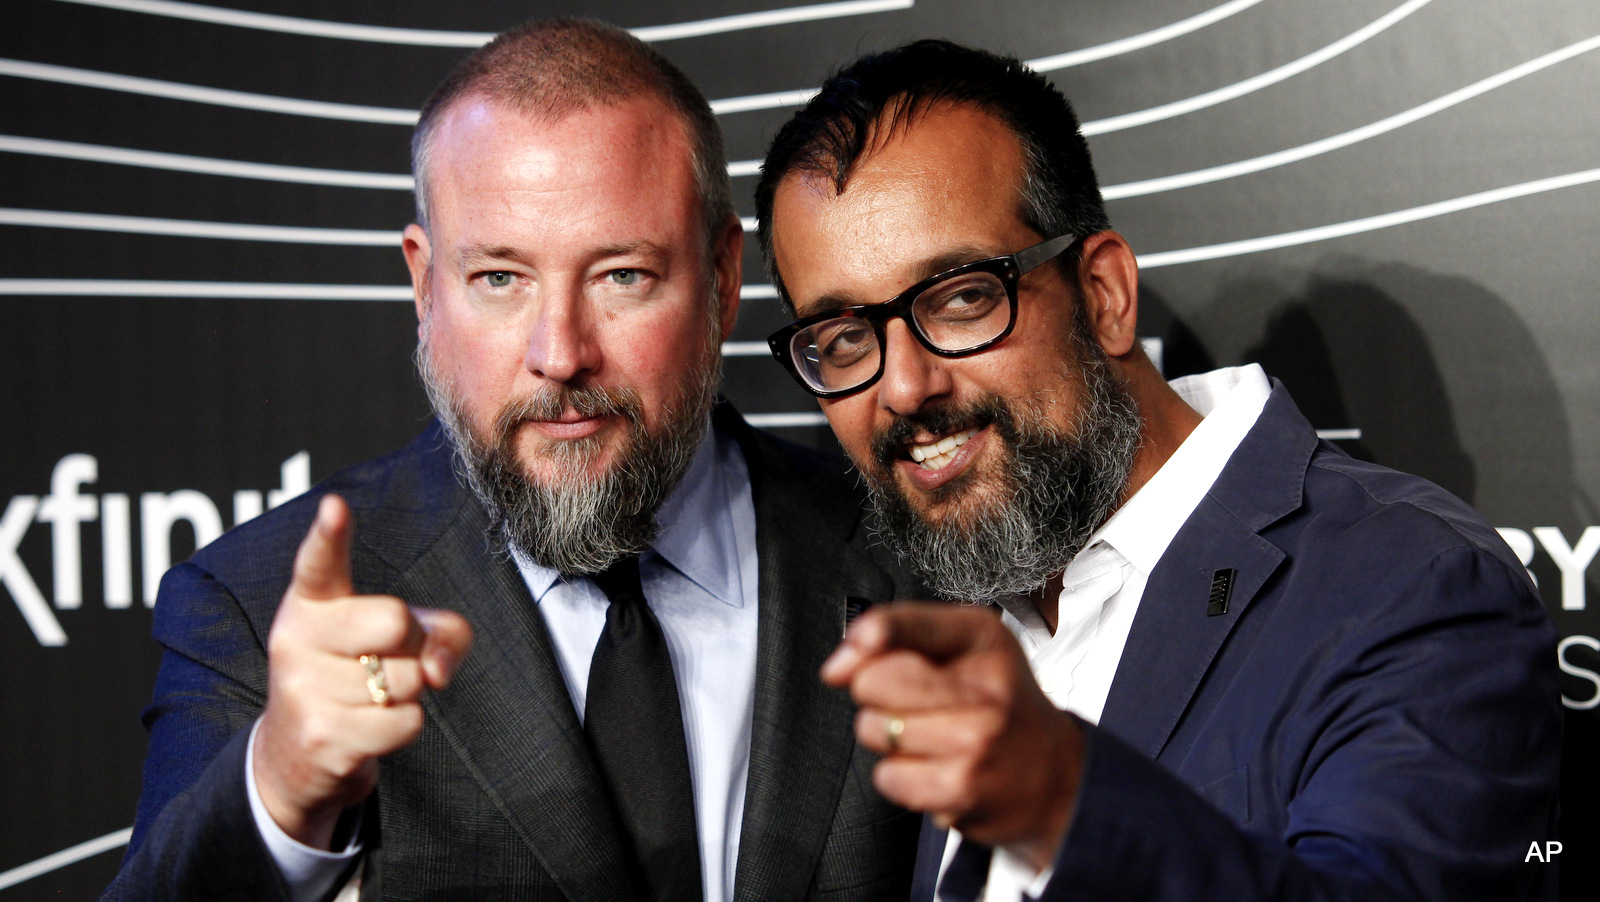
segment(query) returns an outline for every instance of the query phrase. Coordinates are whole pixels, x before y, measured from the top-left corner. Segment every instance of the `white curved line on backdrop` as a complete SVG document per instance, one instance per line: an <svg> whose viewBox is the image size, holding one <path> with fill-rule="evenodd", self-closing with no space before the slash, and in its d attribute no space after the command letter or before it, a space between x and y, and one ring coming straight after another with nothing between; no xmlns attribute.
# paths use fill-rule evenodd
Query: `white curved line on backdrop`
<svg viewBox="0 0 1600 902"><path fill-rule="evenodd" d="M410 286L224 282L15 278L0 280L0 296L135 297L231 299L366 301L414 301Z"/></svg>
<svg viewBox="0 0 1600 902"><path fill-rule="evenodd" d="M326 169L247 162L52 140L0 134L0 151L69 159L293 183L410 191L414 186L410 175ZM742 161L729 164L730 175L734 175L734 167L742 165ZM760 161L748 161L759 167ZM748 229L754 229L752 218Z"/></svg>
<svg viewBox="0 0 1600 902"><path fill-rule="evenodd" d="M750 111L802 106L818 93L819 89L811 88L710 100L709 104L714 114L721 115Z"/></svg>
<svg viewBox="0 0 1600 902"><path fill-rule="evenodd" d="M1395 212L1280 234L1179 250L1138 255L1139 267L1146 269L1221 258L1322 241L1431 218L1515 198L1600 181L1600 168L1513 185ZM333 233L336 240L327 243L350 244L376 243L365 236L382 237L389 244L399 233L202 223L91 214L74 214L0 209L0 223L188 235L199 237L245 238L231 230L257 230L273 236L254 239L280 241L309 240L286 237L284 233ZM0 280L2 294L26 294L15 287L23 283L40 287L40 293L80 293L69 290L72 285L235 284L231 283L161 283L103 282L92 280L11 280ZM772 285L745 285L740 287L742 299L769 299L777 297ZM198 226L220 230L212 233L200 233ZM373 290L396 290L378 286L365 286ZM51 285L60 285L60 291L45 290Z"/></svg>
<svg viewBox="0 0 1600 902"><path fill-rule="evenodd" d="M1082 123L1082 132L1086 137L1135 127L1179 116L1225 102L1271 86L1303 72L1358 46L1428 4L1432 0L1409 0L1373 22L1335 42L1296 60L1248 79L1189 98L1130 113Z"/></svg>
<svg viewBox="0 0 1600 902"><path fill-rule="evenodd" d="M47 64L0 58L0 75L4 75L230 107L314 117L386 124L414 125L419 114L412 110L317 101L212 88Z"/></svg>
<svg viewBox="0 0 1600 902"><path fill-rule="evenodd" d="M1415 122L1521 78L1600 47L1600 34L1535 59L1420 105L1365 126L1296 147L1232 163L1156 178L1107 186L1101 190L1103 198L1109 200L1159 193L1240 176L1302 160L1361 142Z"/></svg>
<svg viewBox="0 0 1600 902"><path fill-rule="evenodd" d="M414 125L418 117L418 111L309 100L236 91L17 60L0 59L0 74L217 105L304 116L385 124ZM816 87L712 100L709 105L716 115L803 105L817 93ZM1147 46L1156 41L1143 41L1147 33L1111 43L1122 44L1128 49ZM1237 7L1230 14L1246 7L1237 1L1223 7ZM1089 53L1111 45L1100 45L1080 52ZM1425 3L1430 0L1410 0L1411 5ZM1178 35L1169 34L1161 40L1168 40ZM1094 56L1098 60L1112 54Z"/></svg>
<svg viewBox="0 0 1600 902"><path fill-rule="evenodd" d="M5 208L0 208L0 225L11 225L186 237L328 245L400 247L402 234L397 231L277 226L166 219L144 217Z"/></svg>
<svg viewBox="0 0 1600 902"><path fill-rule="evenodd" d="M339 170L257 163L6 135L0 135L0 151L187 172L293 183L411 191L413 183L410 175Z"/></svg>
<svg viewBox="0 0 1600 902"><path fill-rule="evenodd" d="M398 243L399 233L390 231L283 227L0 208L0 225L68 228L175 236L339 245L393 246ZM1495 202L1600 180L1600 168L1488 191L1410 209L1288 233L1181 250L1139 255L1138 264L1145 269L1250 253L1331 239L1452 213ZM39 286L60 285L68 295L70 285L203 284L174 283L97 282L93 280L0 280L14 287L22 283ZM773 285L749 284L741 286L741 299L774 299L778 296ZM28 293L11 289L0 294Z"/></svg>
<svg viewBox="0 0 1600 902"><path fill-rule="evenodd" d="M1114 200L1163 192L1228 179L1292 163L1364 141L1415 122L1539 71L1600 47L1600 34L1544 55L1410 109L1362 127L1282 151L1184 173L1106 186L1102 190L1103 199ZM410 191L414 185L409 175L325 169L246 162L5 135L0 135L0 151L219 175L308 184ZM729 177L758 175L762 160L729 161ZM757 223L752 216L742 220L745 231L754 232Z"/></svg>
<svg viewBox="0 0 1600 902"><path fill-rule="evenodd" d="M132 831L130 827L96 838L0 873L0 890L4 889L85 859L126 845L130 840Z"/></svg>
<svg viewBox="0 0 1600 902"><path fill-rule="evenodd" d="M152 297L287 300L386 301L412 302L413 297L411 286L280 283L203 282L197 281L0 278L0 296ZM741 298L776 296L769 285L741 285Z"/></svg>
<svg viewBox="0 0 1600 902"><path fill-rule="evenodd" d="M1138 266L1147 269L1222 258L1329 240L1440 216L1519 197L1600 181L1600 168L1522 183L1394 212L1307 229L1256 238L1186 249L1138 255Z"/></svg>
<svg viewBox="0 0 1600 902"><path fill-rule="evenodd" d="M407 45L471 48L487 43L496 33L416 29L337 22L267 14L167 0L61 0L75 4L122 10L252 29L329 38ZM632 34L648 43L752 29L762 27L860 15L911 8L915 0L849 0L838 2L761 11L687 22L628 29Z"/></svg>
<svg viewBox="0 0 1600 902"><path fill-rule="evenodd" d="M1038 59L1026 63L1042 71L1060 69L1118 55L1176 38L1256 5L1263 0L1232 0L1211 10L1163 27L1103 44ZM717 115L804 105L818 92L813 88L718 99L710 102L713 111Z"/></svg>
<svg viewBox="0 0 1600 902"><path fill-rule="evenodd" d="M1056 70L1080 65L1138 50L1185 35L1250 8L1263 0L1234 0L1188 18L1144 33L1082 49L1026 61L1026 65L1040 72Z"/></svg>

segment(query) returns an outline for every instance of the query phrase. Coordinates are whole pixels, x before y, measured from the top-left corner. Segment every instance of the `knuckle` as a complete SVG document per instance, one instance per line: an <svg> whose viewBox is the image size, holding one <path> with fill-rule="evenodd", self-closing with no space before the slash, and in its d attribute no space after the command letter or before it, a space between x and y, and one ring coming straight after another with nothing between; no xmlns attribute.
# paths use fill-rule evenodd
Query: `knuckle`
<svg viewBox="0 0 1600 902"><path fill-rule="evenodd" d="M858 743L871 748L876 737L871 728L872 717L866 709L857 710L854 723L854 730Z"/></svg>
<svg viewBox="0 0 1600 902"><path fill-rule="evenodd" d="M408 745L420 735L425 724L425 715L419 703L408 703L398 706L394 709L395 719L403 740L402 745Z"/></svg>
<svg viewBox="0 0 1600 902"><path fill-rule="evenodd" d="M944 771L945 778L942 782L942 793L947 800L949 809L964 812L972 810L975 806L977 798L977 785L975 769L970 761L955 763Z"/></svg>
<svg viewBox="0 0 1600 902"><path fill-rule="evenodd" d="M406 606L397 599L372 599L369 604L363 605L364 611L363 616L369 628L383 645L395 645L400 643L408 633L410 616Z"/></svg>

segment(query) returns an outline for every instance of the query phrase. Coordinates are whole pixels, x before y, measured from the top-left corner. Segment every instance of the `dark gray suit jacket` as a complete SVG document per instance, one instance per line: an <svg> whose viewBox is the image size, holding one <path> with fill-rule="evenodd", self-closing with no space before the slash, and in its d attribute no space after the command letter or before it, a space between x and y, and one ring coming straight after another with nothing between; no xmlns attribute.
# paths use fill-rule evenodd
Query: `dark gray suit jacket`
<svg viewBox="0 0 1600 902"><path fill-rule="evenodd" d="M453 476L447 444L435 425L404 451L338 474L312 492L233 531L166 575L156 609L154 635L167 649L146 721L151 740L135 834L108 899L283 899L285 890L251 819L244 784L245 736L266 700L266 635L290 574L292 557L323 492L339 492L358 519L351 562L357 592L395 595L417 605L458 610L475 626L476 643L449 689L425 699L426 725L415 744L383 760L379 787L366 813L366 899L642 899L622 836L557 666L547 629L514 565L488 536L485 511ZM848 609L902 595L912 588L864 535L860 490L841 459L778 441L751 429L729 408L721 407L715 425L739 440L748 465L757 519L760 589L757 667L749 777L734 889L739 900L906 898L919 819L883 802L870 784L874 758L853 742L853 707L846 694L821 686L816 672L842 634Z"/></svg>

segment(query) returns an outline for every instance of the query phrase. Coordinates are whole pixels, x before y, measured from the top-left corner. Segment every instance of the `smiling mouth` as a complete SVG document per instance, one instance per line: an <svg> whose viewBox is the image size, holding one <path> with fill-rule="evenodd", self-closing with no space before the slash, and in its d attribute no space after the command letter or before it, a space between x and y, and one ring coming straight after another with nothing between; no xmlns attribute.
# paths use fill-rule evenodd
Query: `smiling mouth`
<svg viewBox="0 0 1600 902"><path fill-rule="evenodd" d="M908 444L907 453L922 469L932 471L941 470L954 460L957 450L980 430L976 426L942 437L936 441L923 444Z"/></svg>

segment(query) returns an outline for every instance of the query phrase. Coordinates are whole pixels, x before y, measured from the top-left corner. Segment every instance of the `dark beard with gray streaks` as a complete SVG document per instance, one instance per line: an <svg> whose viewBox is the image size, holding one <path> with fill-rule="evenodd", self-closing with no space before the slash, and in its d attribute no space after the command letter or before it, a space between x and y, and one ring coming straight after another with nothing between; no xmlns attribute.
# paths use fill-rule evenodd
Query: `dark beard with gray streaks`
<svg viewBox="0 0 1600 902"><path fill-rule="evenodd" d="M707 429L721 356L714 351L685 377L683 400L666 411L658 435L646 429L639 397L633 390L586 386L553 385L504 405L487 441L471 430L464 406L436 376L430 358L425 327L418 351L418 369L432 405L453 444L457 471L488 511L492 529L510 545L534 562L568 576L597 574L621 558L645 551L660 531L654 515L689 467ZM596 460L605 453L606 443L599 436L552 443L540 454L561 476L547 485L532 478L517 457L516 437L523 422L558 417L566 409L584 416L617 415L627 424L627 434L611 466L597 478L589 475Z"/></svg>
<svg viewBox="0 0 1600 902"><path fill-rule="evenodd" d="M1076 373L1083 402L1070 432L1057 429L1039 408L1014 405L993 394L961 408L941 407L922 415L900 418L872 440L873 467L864 469L883 538L901 559L916 569L936 594L955 601L984 602L1032 593L1065 568L1119 504L1140 443L1141 423L1135 400L1113 374L1099 345L1078 348L1082 366ZM908 441L920 430L942 435L988 424L1008 453L993 474L964 473L939 488L929 499L951 507L938 522L929 520L910 503L895 482L893 468L904 456ZM984 491L975 483L986 475L994 484Z"/></svg>

